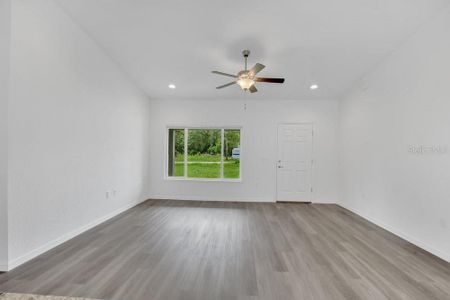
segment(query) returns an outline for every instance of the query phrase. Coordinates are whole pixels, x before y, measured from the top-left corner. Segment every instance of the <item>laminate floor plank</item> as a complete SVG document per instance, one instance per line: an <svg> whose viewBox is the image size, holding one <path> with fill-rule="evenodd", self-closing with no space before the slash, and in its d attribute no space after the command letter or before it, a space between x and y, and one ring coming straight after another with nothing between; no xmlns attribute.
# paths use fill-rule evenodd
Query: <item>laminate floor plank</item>
<svg viewBox="0 0 450 300"><path fill-rule="evenodd" d="M149 200L61 245L8 273L0 274L0 291L105 299L150 300L209 300L213 299L226 300L337 300L366 299L380 300L389 299L450 300L450 264L403 240L337 205L280 203L242 203L195 201Z"/></svg>

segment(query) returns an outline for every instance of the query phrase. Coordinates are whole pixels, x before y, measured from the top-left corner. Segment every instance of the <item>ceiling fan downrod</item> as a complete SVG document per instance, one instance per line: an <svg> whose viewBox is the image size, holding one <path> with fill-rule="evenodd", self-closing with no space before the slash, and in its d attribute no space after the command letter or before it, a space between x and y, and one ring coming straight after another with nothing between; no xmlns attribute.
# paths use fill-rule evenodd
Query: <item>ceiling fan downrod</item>
<svg viewBox="0 0 450 300"><path fill-rule="evenodd" d="M247 64L248 58L250 54L250 50L243 50L243 52L242 53L245 59L245 71L247 71Z"/></svg>

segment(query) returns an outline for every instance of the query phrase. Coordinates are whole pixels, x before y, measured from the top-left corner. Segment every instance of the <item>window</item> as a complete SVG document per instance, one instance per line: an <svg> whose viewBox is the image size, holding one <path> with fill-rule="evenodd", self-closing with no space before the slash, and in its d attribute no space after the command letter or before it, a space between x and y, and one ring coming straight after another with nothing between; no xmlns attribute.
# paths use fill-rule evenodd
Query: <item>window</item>
<svg viewBox="0 0 450 300"><path fill-rule="evenodd" d="M171 178L198 179L214 179L235 180L240 179L240 129L216 128L177 128L168 130L168 158L167 175Z"/></svg>
<svg viewBox="0 0 450 300"><path fill-rule="evenodd" d="M184 139L185 131L182 129L170 129L169 132L168 144L169 154L169 160L170 160L168 172L169 176L178 177L184 177L184 172L185 166L184 161L184 157L185 137Z"/></svg>

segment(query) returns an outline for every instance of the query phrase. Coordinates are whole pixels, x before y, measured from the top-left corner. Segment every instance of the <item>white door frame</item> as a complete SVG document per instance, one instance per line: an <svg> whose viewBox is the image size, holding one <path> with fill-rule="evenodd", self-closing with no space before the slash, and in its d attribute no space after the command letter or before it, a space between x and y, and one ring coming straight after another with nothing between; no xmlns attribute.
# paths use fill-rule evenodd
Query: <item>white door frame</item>
<svg viewBox="0 0 450 300"><path fill-rule="evenodd" d="M316 134L315 129L315 122L278 122L276 128L277 140L276 147L277 151L275 163L275 202L278 202L278 153L279 141L278 130L280 125L311 125L312 131L312 137L311 144L312 142L311 151L312 151L311 155L312 159L311 164L311 172L310 176L311 176L310 180L311 184L311 204L315 199L315 186L313 172L314 174L315 158L315 138ZM308 201L303 203L309 203ZM279 202L284 202L283 200ZM301 201L297 203L302 203Z"/></svg>

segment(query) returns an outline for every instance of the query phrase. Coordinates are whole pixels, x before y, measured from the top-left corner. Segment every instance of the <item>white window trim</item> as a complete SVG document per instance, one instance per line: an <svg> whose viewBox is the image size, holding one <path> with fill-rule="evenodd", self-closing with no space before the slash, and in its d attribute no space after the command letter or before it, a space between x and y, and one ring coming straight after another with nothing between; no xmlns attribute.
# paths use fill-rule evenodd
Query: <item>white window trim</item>
<svg viewBox="0 0 450 300"><path fill-rule="evenodd" d="M168 181L187 181L210 182L219 182L238 183L242 183L243 174L242 173L242 144L243 128L239 126L185 126L176 125L176 126L166 126L165 143L165 160L164 175L164 179ZM187 178L187 172L188 132L191 129L221 129L221 178ZM223 178L223 163L224 141L224 130L240 130L240 159L239 170L240 178L236 179L228 178ZM169 130L172 129L183 129L185 136L185 148L184 173L184 177L176 177L168 176L168 166L169 162L168 151L168 144Z"/></svg>

